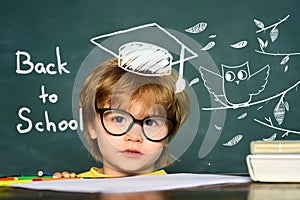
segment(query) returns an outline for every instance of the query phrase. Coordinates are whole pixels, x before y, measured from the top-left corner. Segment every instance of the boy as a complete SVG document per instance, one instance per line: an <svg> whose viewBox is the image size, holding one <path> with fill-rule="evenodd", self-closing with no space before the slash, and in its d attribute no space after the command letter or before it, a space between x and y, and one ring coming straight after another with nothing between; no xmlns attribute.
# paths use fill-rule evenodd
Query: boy
<svg viewBox="0 0 300 200"><path fill-rule="evenodd" d="M164 174L165 170L154 171L168 165L168 154L167 149L168 143L182 125L188 116L189 108L189 99L186 91L176 93L176 83L178 76L173 69L170 75L158 76L145 76L129 72L118 66L118 59L110 59L102 64L93 71L87 79L80 94L79 107L82 108L86 138L91 149L91 155L98 161L103 163L103 168L91 168L91 170L77 175L79 177L112 177L129 176L143 174ZM58 177L69 177L74 175L67 172L54 174Z"/></svg>

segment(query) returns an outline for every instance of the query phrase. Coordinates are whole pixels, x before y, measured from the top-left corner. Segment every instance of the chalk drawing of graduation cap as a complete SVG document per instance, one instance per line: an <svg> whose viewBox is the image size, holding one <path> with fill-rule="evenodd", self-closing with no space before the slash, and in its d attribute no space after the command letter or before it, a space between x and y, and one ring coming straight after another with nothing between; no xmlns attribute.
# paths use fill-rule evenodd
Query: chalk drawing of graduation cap
<svg viewBox="0 0 300 200"><path fill-rule="evenodd" d="M197 57L198 55L167 30L163 28L156 23L152 23L143 25L98 36L94 37L90 41L100 48L118 59L118 65L125 70L137 74L147 76L159 76L170 75L172 67L179 64L179 77L176 83L176 93L183 91L186 86L185 80L183 78L183 64L187 61Z"/></svg>

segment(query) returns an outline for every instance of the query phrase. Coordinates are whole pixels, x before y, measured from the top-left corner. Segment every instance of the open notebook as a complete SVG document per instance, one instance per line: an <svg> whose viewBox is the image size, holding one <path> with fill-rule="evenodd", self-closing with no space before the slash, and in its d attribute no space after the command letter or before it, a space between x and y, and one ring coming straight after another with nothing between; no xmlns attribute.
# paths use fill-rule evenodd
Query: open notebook
<svg viewBox="0 0 300 200"><path fill-rule="evenodd" d="M201 186L218 184L241 183L246 183L251 181L250 177L232 176L224 175L202 174L195 174L180 173L176 174L159 175L147 176L139 176L120 178L84 179L61 180L53 181L39 181L22 184L11 185L11 187L15 187L28 189L39 190L45 190L67 192L92 193L121 193L138 192L155 191L168 190Z"/></svg>

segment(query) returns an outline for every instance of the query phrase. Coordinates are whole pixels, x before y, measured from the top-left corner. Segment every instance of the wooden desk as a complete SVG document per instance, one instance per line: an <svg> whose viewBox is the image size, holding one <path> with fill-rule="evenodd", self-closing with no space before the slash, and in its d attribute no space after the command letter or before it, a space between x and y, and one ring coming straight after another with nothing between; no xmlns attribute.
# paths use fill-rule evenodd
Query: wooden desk
<svg viewBox="0 0 300 200"><path fill-rule="evenodd" d="M288 183L250 183L246 184L218 185L183 189L166 191L138 193L118 194L93 194L71 193L44 191L37 191L12 188L0 188L0 199L50 199L77 200L75 199L86 200L157 200L190 200L207 199L240 200L255 200L259 199L266 200L264 199L280 200L293 200L300 199L300 184Z"/></svg>

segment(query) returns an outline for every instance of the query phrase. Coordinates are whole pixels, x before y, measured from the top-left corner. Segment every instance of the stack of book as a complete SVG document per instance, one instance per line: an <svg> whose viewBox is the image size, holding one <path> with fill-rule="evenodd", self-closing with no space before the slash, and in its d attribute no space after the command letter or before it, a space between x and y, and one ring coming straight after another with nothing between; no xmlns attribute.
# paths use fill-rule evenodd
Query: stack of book
<svg viewBox="0 0 300 200"><path fill-rule="evenodd" d="M300 182L300 140L282 140L280 141L273 141L269 142L263 141L255 141L251 142L250 151L252 155L248 155L246 159L249 173L253 181L268 182Z"/></svg>

